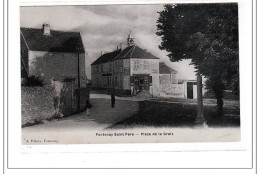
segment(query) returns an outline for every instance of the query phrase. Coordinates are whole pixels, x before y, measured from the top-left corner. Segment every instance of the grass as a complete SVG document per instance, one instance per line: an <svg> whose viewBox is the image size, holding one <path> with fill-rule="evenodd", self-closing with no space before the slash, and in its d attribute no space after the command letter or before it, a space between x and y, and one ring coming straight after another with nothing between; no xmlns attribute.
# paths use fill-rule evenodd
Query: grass
<svg viewBox="0 0 260 174"><path fill-rule="evenodd" d="M161 127L165 126L176 127L193 127L194 123L197 113L196 102L192 100L185 100L170 103L169 100L166 102L159 101L155 99L151 101L139 101L139 109L137 113L131 117L125 119L121 121L117 122L109 128L124 128L140 126L148 126ZM205 101L204 108L204 116L207 121L208 127L221 127L236 126L236 127L240 126L240 115L239 104L235 101L226 102L224 106L223 113L222 117L217 115L217 108L214 100Z"/></svg>

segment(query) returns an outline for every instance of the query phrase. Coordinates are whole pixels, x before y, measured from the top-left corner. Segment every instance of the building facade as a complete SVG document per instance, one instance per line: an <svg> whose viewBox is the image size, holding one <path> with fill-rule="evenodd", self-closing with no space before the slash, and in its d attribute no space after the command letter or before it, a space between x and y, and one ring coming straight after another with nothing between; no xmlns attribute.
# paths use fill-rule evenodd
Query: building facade
<svg viewBox="0 0 260 174"><path fill-rule="evenodd" d="M161 63L159 58L153 55L145 50L134 44L133 38L129 35L127 39L127 47L123 49L118 49L118 50L101 55L98 59L91 64L92 86L95 88L114 89L117 93L131 95L129 94L135 95L140 92L146 91L153 96L160 96L160 84L178 84L178 78L177 74L178 72L167 66L162 61Z"/></svg>
<svg viewBox="0 0 260 174"><path fill-rule="evenodd" d="M121 51L122 50L118 50L105 54L101 55L96 61L91 64L91 72L92 86L98 88L108 88L108 89L113 87L113 80L112 82L113 74L113 60Z"/></svg>
<svg viewBox="0 0 260 174"><path fill-rule="evenodd" d="M64 80L69 79L74 79L77 85L79 79L83 86L86 78L85 69L85 54L84 47L82 42L80 32L68 32L52 30L50 29L50 25L44 23L42 29L30 28L20 28L21 48L21 72L22 80L32 76L39 77L42 79L45 84L50 84L52 79Z"/></svg>
<svg viewBox="0 0 260 174"><path fill-rule="evenodd" d="M48 102L52 104L48 105L55 111L54 115L61 117L74 114L85 110L87 105L87 100L89 100L89 90L86 84L87 78L85 72L85 53L80 33L78 32L70 32L51 30L49 24L43 24L42 29L30 28L20 28L21 60L21 70L22 86L26 86L22 91L25 99L31 96L33 101L36 97L38 102L44 103L46 98L49 97ZM35 93L34 86L42 86L36 90L38 90L39 94ZM34 111L32 112L24 112L30 116ZM39 103L35 108L40 107ZM47 90L50 94L45 94ZM40 99L38 95L41 95ZM26 88L31 87L33 88Z"/></svg>

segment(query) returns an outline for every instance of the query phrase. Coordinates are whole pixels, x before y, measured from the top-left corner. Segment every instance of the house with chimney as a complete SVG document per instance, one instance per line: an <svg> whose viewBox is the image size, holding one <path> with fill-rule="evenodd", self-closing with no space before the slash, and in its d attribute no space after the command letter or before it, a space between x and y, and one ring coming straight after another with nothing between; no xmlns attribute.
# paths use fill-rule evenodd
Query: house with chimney
<svg viewBox="0 0 260 174"><path fill-rule="evenodd" d="M44 111L44 113L49 112L57 116L61 116L61 117L74 114L85 110L87 101L89 98L89 91L86 87L86 82L87 78L85 72L85 52L80 33L73 31L62 31L52 30L49 24L43 24L41 28L20 28L21 62L21 70L22 86L28 86L32 88L22 88L23 102L29 98L32 100L30 106L35 109L30 109L22 108L25 110L30 110L30 112L25 111L23 114L32 115L36 112L42 111L48 107L49 111ZM38 88L36 93L33 87L38 85L32 85L32 79L36 80L40 79L43 80L43 86L41 83L42 88ZM25 108L26 102L22 104ZM46 102L50 105L47 106Z"/></svg>
<svg viewBox="0 0 260 174"><path fill-rule="evenodd" d="M73 31L62 31L52 30L49 24L43 24L41 28L20 28L21 59L21 77L24 82L27 78L33 76L41 78L45 84L50 84L53 79L60 80L74 80L76 84L84 83L84 79L86 79L85 68L85 52L80 33Z"/></svg>
<svg viewBox="0 0 260 174"><path fill-rule="evenodd" d="M91 65L91 74L92 86L95 88L101 88L109 90L114 90L115 93L129 95L138 95L138 93L143 93L148 94L155 97L164 96L173 96L180 98L184 98L185 89L183 84L178 84L178 72L168 66L157 57L148 52L134 43L134 39L129 33L127 40L127 47L123 49L121 48L111 52L102 55L95 61Z"/></svg>

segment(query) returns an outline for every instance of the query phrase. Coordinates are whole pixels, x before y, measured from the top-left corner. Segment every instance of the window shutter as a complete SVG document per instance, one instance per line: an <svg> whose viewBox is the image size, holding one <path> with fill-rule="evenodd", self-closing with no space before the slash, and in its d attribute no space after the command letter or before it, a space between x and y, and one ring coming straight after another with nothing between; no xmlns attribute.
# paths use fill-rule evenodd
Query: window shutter
<svg viewBox="0 0 260 174"><path fill-rule="evenodd" d="M134 76L130 76L130 83L132 87L134 84L135 79Z"/></svg>
<svg viewBox="0 0 260 174"><path fill-rule="evenodd" d="M152 76L150 76L148 77L148 81L150 85L151 87L152 85Z"/></svg>

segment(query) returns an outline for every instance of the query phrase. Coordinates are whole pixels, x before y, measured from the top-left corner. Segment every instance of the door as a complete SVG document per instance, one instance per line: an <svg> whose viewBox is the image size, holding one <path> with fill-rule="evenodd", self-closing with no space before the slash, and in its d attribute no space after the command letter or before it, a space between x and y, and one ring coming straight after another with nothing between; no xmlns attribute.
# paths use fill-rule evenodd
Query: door
<svg viewBox="0 0 260 174"><path fill-rule="evenodd" d="M144 88L145 90L149 90L150 84L149 80L149 76L144 76Z"/></svg>
<svg viewBox="0 0 260 174"><path fill-rule="evenodd" d="M187 98L189 99L193 99L193 83L191 82L187 82Z"/></svg>
<svg viewBox="0 0 260 174"><path fill-rule="evenodd" d="M139 88L140 90L144 90L144 78L145 77L141 76L139 78Z"/></svg>
<svg viewBox="0 0 260 174"><path fill-rule="evenodd" d="M144 75L141 76L137 75L139 76L131 76L130 80L131 84L132 87L133 85L135 90L136 89L138 91L149 90L151 85L152 85L152 76Z"/></svg>

